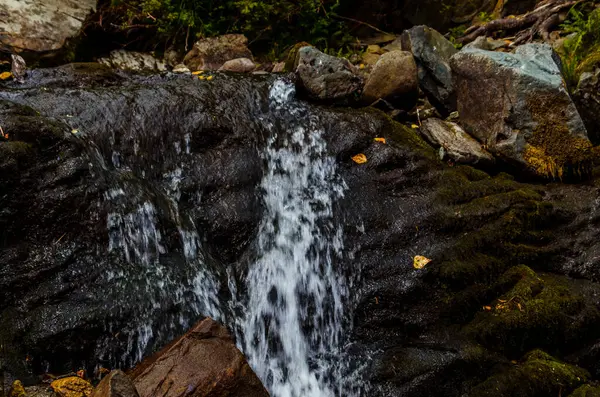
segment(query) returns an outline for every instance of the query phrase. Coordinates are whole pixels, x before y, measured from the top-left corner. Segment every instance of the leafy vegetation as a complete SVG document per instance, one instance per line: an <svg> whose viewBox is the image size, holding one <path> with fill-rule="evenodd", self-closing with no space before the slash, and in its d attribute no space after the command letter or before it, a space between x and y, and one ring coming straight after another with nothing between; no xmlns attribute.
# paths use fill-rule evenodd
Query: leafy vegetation
<svg viewBox="0 0 600 397"><path fill-rule="evenodd" d="M465 33L467 28L468 28L468 25L464 24L453 28L450 28L447 36L449 40L457 49L461 49L463 45L458 39L462 37Z"/></svg>
<svg viewBox="0 0 600 397"><path fill-rule="evenodd" d="M110 8L116 14L124 16L120 22L123 30L140 28L156 30L158 41L169 44L185 44L189 46L196 38L229 33L244 33L249 39L252 46L266 52L270 50L281 51L291 44L304 40L322 48L334 47L341 48L350 41L343 22L336 13L344 0L268 0L264 1L248 0L111 0Z"/></svg>
<svg viewBox="0 0 600 397"><path fill-rule="evenodd" d="M600 9L597 8L590 11L583 9L572 8L569 13L569 17L562 26L564 31L573 34L565 42L561 51L561 55L563 67L563 74L570 89L574 89L577 85L579 78L582 73L590 70L596 65L600 63Z"/></svg>

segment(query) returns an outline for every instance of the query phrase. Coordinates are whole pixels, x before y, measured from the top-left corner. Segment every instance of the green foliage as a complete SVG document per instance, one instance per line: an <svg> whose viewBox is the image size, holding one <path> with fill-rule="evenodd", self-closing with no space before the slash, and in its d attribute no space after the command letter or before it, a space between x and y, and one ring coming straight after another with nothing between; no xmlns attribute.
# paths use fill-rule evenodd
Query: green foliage
<svg viewBox="0 0 600 397"><path fill-rule="evenodd" d="M492 14L485 12L480 12L477 16L477 18L480 22L485 23L492 21L494 18Z"/></svg>
<svg viewBox="0 0 600 397"><path fill-rule="evenodd" d="M343 0L268 0L264 1L244 0L112 0L112 7L122 9L126 17L122 22L122 28L140 27L157 29L159 41L191 44L194 39L228 33L244 33L249 39L251 44L266 52L273 50L280 53L293 43L304 40L322 48L334 47L341 48L351 40L346 31L345 26L335 15Z"/></svg>
<svg viewBox="0 0 600 397"><path fill-rule="evenodd" d="M569 17L562 26L564 31L573 34L565 42L561 51L561 55L563 67L563 74L570 89L575 88L582 73L591 69L600 62L600 9L595 9L589 12L584 11L572 8L569 13Z"/></svg>
<svg viewBox="0 0 600 397"><path fill-rule="evenodd" d="M457 40L464 35L466 30L469 27L465 24L452 28L449 29L448 38L451 43L458 49L462 49L462 43L461 43Z"/></svg>

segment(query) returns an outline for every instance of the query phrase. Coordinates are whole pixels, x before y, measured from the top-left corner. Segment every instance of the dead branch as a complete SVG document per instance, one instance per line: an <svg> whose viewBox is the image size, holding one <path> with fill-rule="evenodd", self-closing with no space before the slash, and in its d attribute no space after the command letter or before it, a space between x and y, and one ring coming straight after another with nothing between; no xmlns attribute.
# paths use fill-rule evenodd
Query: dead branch
<svg viewBox="0 0 600 397"><path fill-rule="evenodd" d="M481 36L486 36L498 31L508 31L521 30L530 27L529 29L519 34L514 44L530 41L539 33L545 40L549 39L550 30L560 22L560 12L577 4L584 0L548 0L541 2L536 9L519 17L512 17L497 19L481 25L470 27L458 41L463 44L469 43Z"/></svg>

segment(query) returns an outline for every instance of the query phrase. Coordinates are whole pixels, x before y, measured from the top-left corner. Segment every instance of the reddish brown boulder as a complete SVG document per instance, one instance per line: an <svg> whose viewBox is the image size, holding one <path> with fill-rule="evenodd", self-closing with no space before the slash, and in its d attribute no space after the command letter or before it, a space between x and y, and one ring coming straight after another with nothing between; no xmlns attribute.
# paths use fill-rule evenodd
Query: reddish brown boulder
<svg viewBox="0 0 600 397"><path fill-rule="evenodd" d="M185 335L175 341L153 356L145 360L135 368L131 375L140 397L264 397L269 395L258 378L249 366L244 356L235 346L231 337L226 328L211 319L206 318L195 326Z"/></svg>
<svg viewBox="0 0 600 397"><path fill-rule="evenodd" d="M105 377L102 380L95 389L91 397L140 397L135 386L129 377L123 372L119 370L112 371Z"/></svg>

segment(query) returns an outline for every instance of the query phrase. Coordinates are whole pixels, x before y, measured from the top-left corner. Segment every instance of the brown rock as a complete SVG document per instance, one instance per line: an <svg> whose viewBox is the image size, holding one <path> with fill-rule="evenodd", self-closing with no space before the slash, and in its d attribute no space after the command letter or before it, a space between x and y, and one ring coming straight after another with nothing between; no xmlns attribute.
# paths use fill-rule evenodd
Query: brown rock
<svg viewBox="0 0 600 397"><path fill-rule="evenodd" d="M361 59L364 64L369 65L375 65L379 60L381 56L381 55L373 53L365 53L362 57Z"/></svg>
<svg viewBox="0 0 600 397"><path fill-rule="evenodd" d="M211 319L206 318L185 335L175 341L153 356L145 360L135 368L131 375L140 397L182 397L186 396L201 397L261 397L269 396L260 381L249 366L243 355L235 346L226 328Z"/></svg>
<svg viewBox="0 0 600 397"><path fill-rule="evenodd" d="M93 388L91 384L85 380L77 376L71 376L69 377L61 378L56 380L51 383L51 386L55 393L60 397L90 397L93 391Z"/></svg>
<svg viewBox="0 0 600 397"><path fill-rule="evenodd" d="M414 106L418 97L418 81L417 66L411 53L402 51L392 51L381 56L370 74L363 91L363 101L367 104L373 103L378 99L384 99L392 104L401 108L409 109Z"/></svg>
<svg viewBox="0 0 600 397"><path fill-rule="evenodd" d="M244 73L253 71L256 67L255 63L251 60L247 58L239 58L231 60L224 63L222 67L218 70L223 71L228 71L233 72Z"/></svg>
<svg viewBox="0 0 600 397"><path fill-rule="evenodd" d="M109 373L98 385L92 394L92 397L140 397L132 381L126 374L119 370L114 370Z"/></svg>
<svg viewBox="0 0 600 397"><path fill-rule="evenodd" d="M247 58L252 59L252 52L247 48L248 40L244 35L238 34L229 34L211 38L205 38L195 43L193 49L184 57L184 63L191 71L206 70L218 70L227 61L239 58Z"/></svg>

